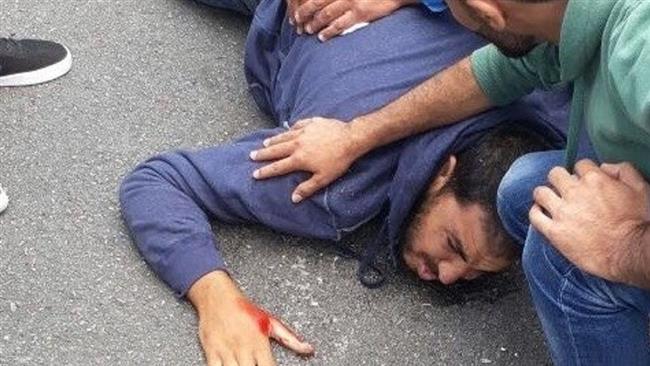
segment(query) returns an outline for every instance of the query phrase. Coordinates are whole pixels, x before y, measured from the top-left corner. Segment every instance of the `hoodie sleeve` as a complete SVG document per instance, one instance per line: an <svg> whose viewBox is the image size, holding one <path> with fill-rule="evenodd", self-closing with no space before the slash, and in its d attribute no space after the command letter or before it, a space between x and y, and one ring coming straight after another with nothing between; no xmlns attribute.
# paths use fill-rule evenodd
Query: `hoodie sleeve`
<svg viewBox="0 0 650 366"><path fill-rule="evenodd" d="M126 224L137 247L145 260L159 277L172 288L176 296L184 297L192 284L204 275L215 270L225 270L226 266L214 239L204 201L217 198L211 196L207 183L192 166L191 162L179 153L171 153L153 158L137 167L123 182L120 193L121 209Z"/></svg>
<svg viewBox="0 0 650 366"><path fill-rule="evenodd" d="M252 178L253 171L262 165L249 159L249 152L261 146L263 139L285 130L277 129L260 131L233 143L197 151L181 151L162 154L143 163L124 179L120 191L120 200L123 217L136 245L146 261L160 278L171 287L178 297L184 297L192 284L204 275L215 270L226 270L226 265L218 246L210 221L215 220L226 223L251 223L260 224L280 232L322 239L337 239L337 230L322 192L297 206L290 201L291 192L299 182L306 178L303 172L258 182Z"/></svg>

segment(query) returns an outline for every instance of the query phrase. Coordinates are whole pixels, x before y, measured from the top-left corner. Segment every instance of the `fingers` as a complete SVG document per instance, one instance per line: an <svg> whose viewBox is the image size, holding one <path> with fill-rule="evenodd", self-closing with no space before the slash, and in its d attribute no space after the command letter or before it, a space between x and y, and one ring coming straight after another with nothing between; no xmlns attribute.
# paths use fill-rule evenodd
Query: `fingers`
<svg viewBox="0 0 650 366"><path fill-rule="evenodd" d="M565 168L561 167L555 167L549 172L548 177L549 182L561 196L565 195L569 188L577 182L577 178L569 173Z"/></svg>
<svg viewBox="0 0 650 366"><path fill-rule="evenodd" d="M236 359L232 353L228 352L225 352L221 354L221 358L223 363L223 366L238 366Z"/></svg>
<svg viewBox="0 0 650 366"><path fill-rule="evenodd" d="M250 158L255 161L261 161L276 160L288 157L295 150L296 144L291 142L285 142L283 143L275 144L265 148L251 152L250 154Z"/></svg>
<svg viewBox="0 0 650 366"><path fill-rule="evenodd" d="M292 194L291 200L295 203L299 203L315 194L317 191L326 186L331 182L323 179L318 175L314 174L309 180L305 181L298 185Z"/></svg>
<svg viewBox="0 0 650 366"><path fill-rule="evenodd" d="M318 37L321 42L324 42L341 34L347 29L351 27L355 24L355 17L353 12L348 11L335 20L330 23L326 28L319 33Z"/></svg>
<svg viewBox="0 0 650 366"><path fill-rule="evenodd" d="M555 217L556 212L561 204L561 199L551 188L544 186L540 186L535 189L533 193L534 200L536 204L550 214L551 217Z"/></svg>
<svg viewBox="0 0 650 366"><path fill-rule="evenodd" d="M350 8L350 4L345 1L335 1L317 12L314 16L312 20L305 26L305 31L310 34L317 33L347 12Z"/></svg>
<svg viewBox="0 0 650 366"><path fill-rule="evenodd" d="M317 12L336 0L307 0L297 8L294 15L295 20L298 27L301 27L309 23Z"/></svg>
<svg viewBox="0 0 650 366"><path fill-rule="evenodd" d="M253 176L256 179L266 179L287 174L297 170L301 170L299 166L294 159L290 158L286 158L272 163L254 171Z"/></svg>
<svg viewBox="0 0 650 366"><path fill-rule="evenodd" d="M277 365L271 351L270 344L267 344L267 347L263 349L256 352L255 357L257 361L257 366L275 366Z"/></svg>
<svg viewBox="0 0 650 366"><path fill-rule="evenodd" d="M242 350L238 355L237 359L238 363L237 365L240 366L256 366L256 364L252 351L246 350Z"/></svg>
<svg viewBox="0 0 650 366"><path fill-rule="evenodd" d="M305 356L313 355L314 351L315 351L313 346L300 340L295 334L295 333L275 318L271 318L271 332L270 337L275 340L284 347L300 355Z"/></svg>
<svg viewBox="0 0 650 366"><path fill-rule="evenodd" d="M293 140L294 139L300 134L300 132L295 130L290 130L286 132L284 132L266 139L263 142L263 146L267 147L273 145Z"/></svg>
<svg viewBox="0 0 650 366"><path fill-rule="evenodd" d="M211 354L206 353L206 364L209 366L223 366L221 359L218 354L214 353L209 353Z"/></svg>
<svg viewBox="0 0 650 366"><path fill-rule="evenodd" d="M296 22L295 21L295 13L299 5L299 1L297 0L288 0L287 12L287 16L290 24L295 26Z"/></svg>
<svg viewBox="0 0 650 366"><path fill-rule="evenodd" d="M552 219L547 216L539 205L534 204L529 213L529 219L532 226L536 229L543 235L552 242L554 241L552 233L553 223Z"/></svg>
<svg viewBox="0 0 650 366"><path fill-rule="evenodd" d="M583 177L589 173L590 172L599 170L598 166L592 161L587 159L583 159L576 163L575 168L575 172L579 177Z"/></svg>

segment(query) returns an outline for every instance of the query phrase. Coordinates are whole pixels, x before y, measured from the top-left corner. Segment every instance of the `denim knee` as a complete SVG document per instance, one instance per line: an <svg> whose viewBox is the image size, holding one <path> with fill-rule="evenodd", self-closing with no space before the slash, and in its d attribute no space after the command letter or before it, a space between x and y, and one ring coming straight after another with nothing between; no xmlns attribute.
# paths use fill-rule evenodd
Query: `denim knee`
<svg viewBox="0 0 650 366"><path fill-rule="evenodd" d="M497 192L497 210L504 226L509 233L519 244L523 245L529 227L528 213L533 203L532 192L534 188L545 183L548 170L546 168L549 164L549 152L539 152L525 155L516 160L503 177Z"/></svg>
<svg viewBox="0 0 650 366"><path fill-rule="evenodd" d="M532 288L537 287L543 288L556 285L571 271L576 267L564 257L560 252L555 249L543 235L531 227L528 232L522 256L522 266L529 283L537 286L532 286Z"/></svg>

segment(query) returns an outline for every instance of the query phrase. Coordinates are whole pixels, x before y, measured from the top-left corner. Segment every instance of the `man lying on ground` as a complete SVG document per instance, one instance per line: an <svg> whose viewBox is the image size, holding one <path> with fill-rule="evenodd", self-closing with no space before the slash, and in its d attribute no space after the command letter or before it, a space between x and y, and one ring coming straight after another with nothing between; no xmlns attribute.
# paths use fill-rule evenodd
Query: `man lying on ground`
<svg viewBox="0 0 650 366"><path fill-rule="evenodd" d="M157 156L138 166L122 183L120 197L124 218L138 248L152 268L181 298L187 296L197 310L200 322L200 338L209 365L273 365L269 336L300 354L311 354L314 347L297 339L286 327L251 303L229 276L209 222L260 224L279 232L334 241L379 215L385 221L375 241L360 256L359 280L369 287L379 286L383 278L375 265L375 255L388 246L394 262L403 262L424 280L450 284L462 279L470 280L483 273L503 271L519 254L496 217L495 196L500 179L515 158L527 152L559 145L563 140L562 133L550 122L563 116L566 96L537 95L503 109L493 110L461 123L398 142L369 154L352 166L347 174L328 188L297 206L288 199L296 184L305 178L305 174L297 173L261 182L250 178L261 165L251 159L248 153L268 138L288 129L301 133L294 122L309 116L320 115L347 120L381 107L483 44L477 37L459 27L447 14L431 14L421 7L407 7L355 33L323 43L312 37L298 36L286 18L284 0L264 0L256 9L246 48L245 66L250 88L257 104L272 116L282 127L257 131L235 142L196 151L178 151ZM521 126L514 129L508 122Z"/></svg>
<svg viewBox="0 0 650 366"><path fill-rule="evenodd" d="M570 83L574 86L568 142L564 150L531 154L516 162L504 179L498 194L500 215L509 231L524 247L522 265L554 362L559 365L650 365L650 334L648 324L650 308L650 69L646 66L650 61L650 1L632 0L444 0L457 21L493 42L423 83L396 101L378 110L346 123L330 119L316 118L298 135L277 137L272 141L282 141L284 147L272 146L275 151L284 151L271 160L281 160L259 170L256 179L272 178L276 163L286 172L298 171L313 173L309 180L298 185L292 197L299 202L342 175L356 158L375 148L408 136L458 121L494 106L505 105L535 89ZM579 149L579 134L584 131L591 141L593 149ZM319 0L323 5L337 0ZM343 138L347 144L332 144ZM266 155L263 148L257 155Z"/></svg>

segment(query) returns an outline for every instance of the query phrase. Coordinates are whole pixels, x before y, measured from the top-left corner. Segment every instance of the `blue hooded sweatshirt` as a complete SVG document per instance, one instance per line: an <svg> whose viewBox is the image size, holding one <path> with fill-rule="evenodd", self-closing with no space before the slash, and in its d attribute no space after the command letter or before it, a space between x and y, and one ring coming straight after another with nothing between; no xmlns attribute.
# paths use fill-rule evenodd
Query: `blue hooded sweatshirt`
<svg viewBox="0 0 650 366"><path fill-rule="evenodd" d="M384 219L383 230L367 252L360 273L364 276L378 250L389 245L394 256L398 255L400 232L420 193L427 188L442 162L450 155L476 143L486 131L505 121L525 121L526 125L559 146L563 143L563 133L555 125L565 121L568 96L562 93L535 95L511 106L488 112L451 126L438 129L385 146L366 155L354 164L346 175L301 204L295 205L290 200L291 193L298 183L307 178L307 173L298 173L263 181L252 180L252 172L262 165L249 159L250 152L261 147L264 139L283 131L301 118L321 116L347 121L382 107L483 44L481 40L455 23L447 13L433 14L420 7L405 8L350 35L321 43L314 37L299 37L286 21L284 0L263 0L256 10L246 45L245 66L251 93L260 108L272 115L281 127L258 131L232 143L196 151L177 151L156 156L140 165L123 181L120 194L123 216L141 253L152 268L179 296L184 296L194 282L208 272L226 268L209 221L261 224L282 233L335 241L381 214ZM365 285L376 285L377 281L367 280Z"/></svg>

